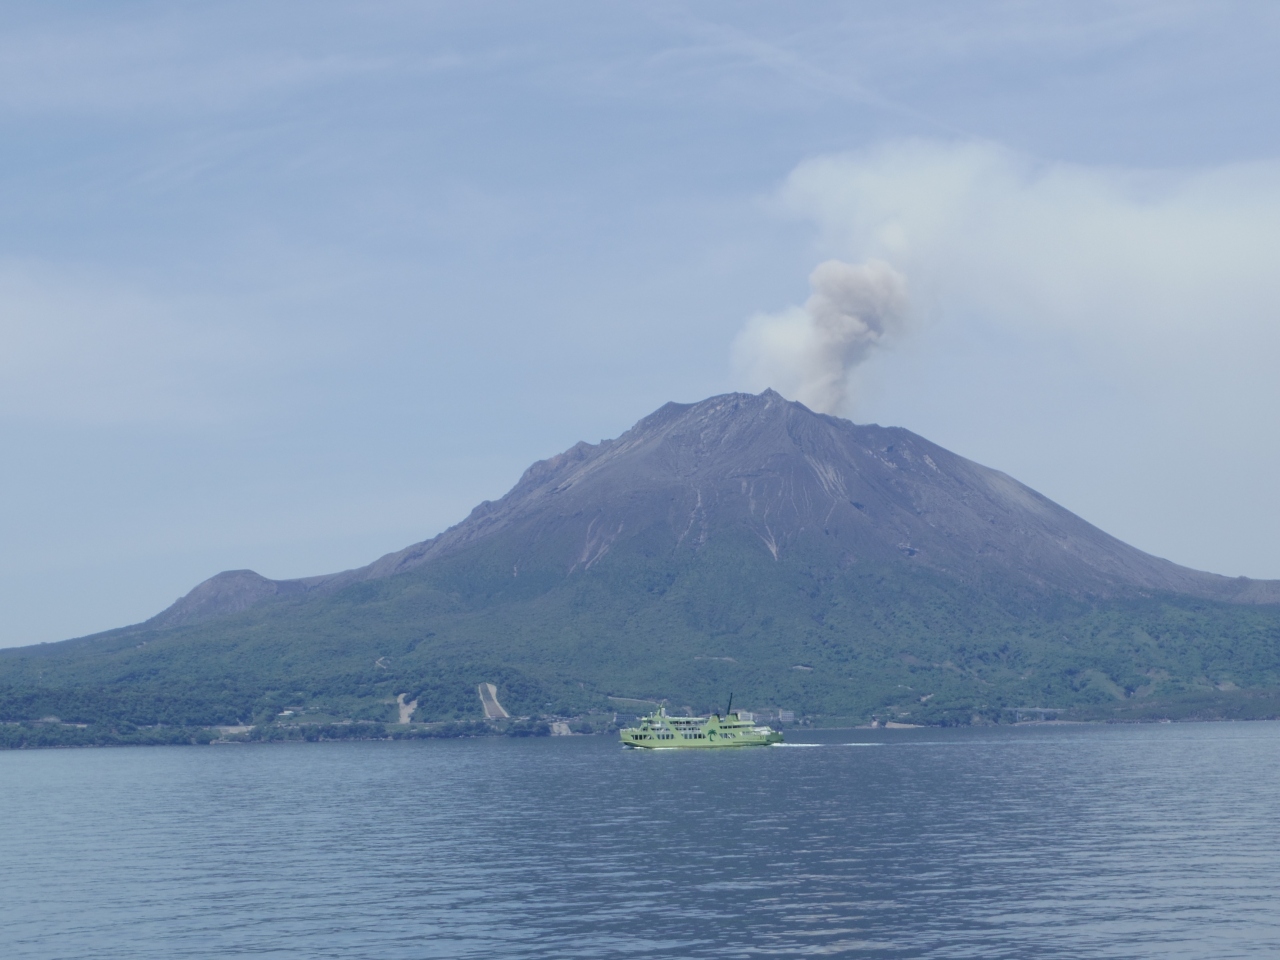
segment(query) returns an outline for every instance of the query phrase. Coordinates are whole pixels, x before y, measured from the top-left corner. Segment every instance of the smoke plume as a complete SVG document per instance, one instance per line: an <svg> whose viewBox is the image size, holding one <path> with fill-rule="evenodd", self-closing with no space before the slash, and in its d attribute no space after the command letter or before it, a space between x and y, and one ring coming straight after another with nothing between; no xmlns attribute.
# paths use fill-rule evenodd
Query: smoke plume
<svg viewBox="0 0 1280 960"><path fill-rule="evenodd" d="M905 278L886 263L875 259L858 265L831 259L818 265L808 278L813 292L803 307L792 307L779 313L754 316L735 340L732 353L735 366L757 390L769 387L822 413L847 413L850 374L873 350L900 329L906 316L907 292Z"/></svg>

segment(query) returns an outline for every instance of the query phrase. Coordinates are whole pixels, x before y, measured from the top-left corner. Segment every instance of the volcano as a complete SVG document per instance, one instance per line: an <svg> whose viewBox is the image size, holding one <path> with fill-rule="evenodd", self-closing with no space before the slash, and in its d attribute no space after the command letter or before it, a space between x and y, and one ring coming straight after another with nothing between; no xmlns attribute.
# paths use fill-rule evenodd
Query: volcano
<svg viewBox="0 0 1280 960"><path fill-rule="evenodd" d="M1247 689L1272 691L1280 678L1280 582L1230 578L1181 567L1123 543L1015 480L900 428L853 424L767 392L716 396L695 404L667 404L614 440L577 446L529 468L510 492L439 535L353 570L295 580L270 580L246 569L218 574L144 624L81 640L0 654L0 683L29 684L34 663L66 689L152 687L166 670L183 670L209 715L239 718L295 699L360 701L404 692L444 715L466 715L476 682L505 682L501 699L528 713L606 708L610 697L674 698L701 708L733 688L759 705L786 703L815 714L971 717L1022 705L1131 710L1187 698L1226 702Z"/></svg>

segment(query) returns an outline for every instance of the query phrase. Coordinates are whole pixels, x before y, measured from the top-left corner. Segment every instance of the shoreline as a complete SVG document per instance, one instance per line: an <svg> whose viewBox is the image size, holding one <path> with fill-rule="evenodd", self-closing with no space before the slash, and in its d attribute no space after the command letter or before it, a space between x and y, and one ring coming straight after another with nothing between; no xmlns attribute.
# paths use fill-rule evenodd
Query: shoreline
<svg viewBox="0 0 1280 960"><path fill-rule="evenodd" d="M25 750L155 746L208 746L319 742L517 738L554 736L557 732L552 722L527 719L505 724L474 720L402 725L354 721L309 725L284 725L238 726L224 732L216 727L147 727L124 733L111 728L96 729L91 725L0 721L0 752ZM936 731L952 729L1016 729L1044 727L1142 725L1206 723L1253 723L1280 722L1280 718L1218 718L1050 720L1000 724L870 726L866 724L807 725L791 728L793 734L829 731ZM18 739L4 734L22 731L37 735ZM611 735L617 732L611 729L582 735Z"/></svg>

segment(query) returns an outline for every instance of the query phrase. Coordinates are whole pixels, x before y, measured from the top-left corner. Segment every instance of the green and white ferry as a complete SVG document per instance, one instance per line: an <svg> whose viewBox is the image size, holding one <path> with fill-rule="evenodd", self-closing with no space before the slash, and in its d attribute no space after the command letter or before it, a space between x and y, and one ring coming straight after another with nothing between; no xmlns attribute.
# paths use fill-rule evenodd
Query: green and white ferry
<svg viewBox="0 0 1280 960"><path fill-rule="evenodd" d="M741 711L735 714L727 711L724 717L716 714L706 717L675 717L667 715L664 707L660 706L655 712L641 719L638 726L622 729L619 734L624 747L652 749L713 748L770 745L783 742L783 735L767 726L756 724L752 718L744 718Z"/></svg>

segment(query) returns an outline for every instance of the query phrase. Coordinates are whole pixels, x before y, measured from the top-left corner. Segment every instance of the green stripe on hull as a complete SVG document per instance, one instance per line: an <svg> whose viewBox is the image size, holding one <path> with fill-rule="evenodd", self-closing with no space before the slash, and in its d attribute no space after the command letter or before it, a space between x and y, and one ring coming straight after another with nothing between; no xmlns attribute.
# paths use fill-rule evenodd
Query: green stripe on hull
<svg viewBox="0 0 1280 960"><path fill-rule="evenodd" d="M782 742L782 734L766 726L742 719L740 714L731 714L723 718L718 715L707 717L669 717L661 706L657 711L642 719L639 726L620 730L620 736L623 746L647 749L699 749L750 746L765 746Z"/></svg>

